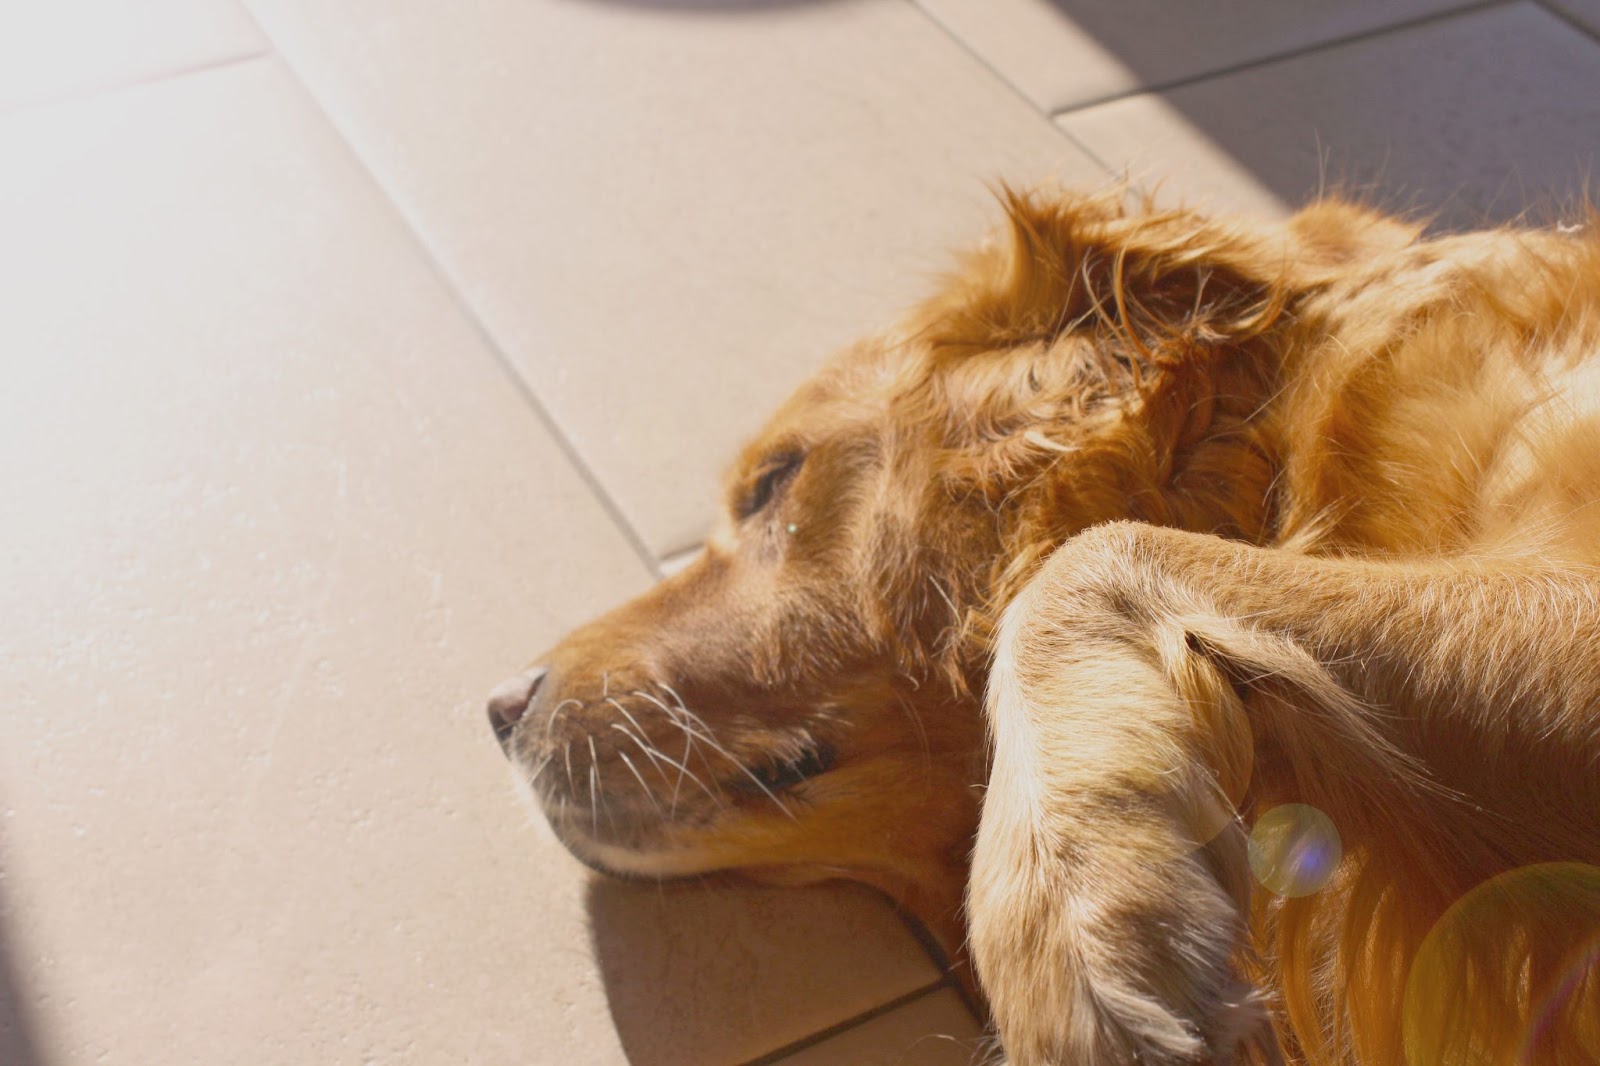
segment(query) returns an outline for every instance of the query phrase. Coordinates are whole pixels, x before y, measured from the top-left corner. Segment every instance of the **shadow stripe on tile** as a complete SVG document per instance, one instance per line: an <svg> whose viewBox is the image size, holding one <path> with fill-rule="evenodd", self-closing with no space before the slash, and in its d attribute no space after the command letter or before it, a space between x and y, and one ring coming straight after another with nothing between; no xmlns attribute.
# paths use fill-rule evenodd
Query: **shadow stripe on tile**
<svg viewBox="0 0 1600 1066"><path fill-rule="evenodd" d="M279 49L274 52L319 115L343 145L389 211L396 217L408 238L451 299L460 307L476 334L495 358L501 369L609 517L642 563L659 579L663 575L660 562L646 544L611 492L598 479L576 446L487 324L452 272L448 270L392 190L343 129L293 61ZM261 32L272 40L265 26Z"/></svg>
<svg viewBox="0 0 1600 1066"><path fill-rule="evenodd" d="M1538 6L1582 35L1600 44L1600 28L1592 27L1581 19L1549 0L1534 0Z"/></svg>
<svg viewBox="0 0 1600 1066"><path fill-rule="evenodd" d="M1057 119L1089 109L1129 98L1162 93L1259 68L1263 68L1346 46L1376 39L1392 34L1473 16L1492 9L1515 7L1527 0L1480 0L1460 7L1403 20L1381 27L1333 38L1300 48L1291 49L1274 55L1217 68L1197 75L1158 82L1086 100L1071 107L1053 112L1050 117ZM1094 155L1086 145L1083 150Z"/></svg>
<svg viewBox="0 0 1600 1066"><path fill-rule="evenodd" d="M878 1006L837 1023L823 1030L745 1062L740 1066L776 1066L791 1055L818 1045L841 1034L860 1027L909 1005L936 994L952 985L948 979L943 979L913 990Z"/></svg>

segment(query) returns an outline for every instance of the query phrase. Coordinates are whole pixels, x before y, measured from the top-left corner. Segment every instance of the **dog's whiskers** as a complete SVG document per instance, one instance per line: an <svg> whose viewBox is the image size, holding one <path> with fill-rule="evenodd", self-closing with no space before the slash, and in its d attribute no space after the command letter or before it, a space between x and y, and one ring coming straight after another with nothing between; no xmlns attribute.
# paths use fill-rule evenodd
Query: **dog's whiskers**
<svg viewBox="0 0 1600 1066"><path fill-rule="evenodd" d="M612 723L611 728L619 731L630 738L650 760L657 773L662 779L664 783L670 784L671 780L661 768L661 763L666 757L653 745L649 743L641 736L636 735L625 727L618 723ZM676 795L674 795L673 802L669 816L676 814Z"/></svg>
<svg viewBox="0 0 1600 1066"><path fill-rule="evenodd" d="M640 785L652 807L659 816L663 813L653 791L646 782L625 752L617 751L618 756L625 764Z"/></svg>
<svg viewBox="0 0 1600 1066"><path fill-rule="evenodd" d="M598 812L599 808L597 792L597 772L596 767L592 762L589 768L589 783L591 820L593 833L598 836Z"/></svg>
<svg viewBox="0 0 1600 1066"><path fill-rule="evenodd" d="M683 759L686 766L695 750L695 743L697 739L705 739L712 748L718 748L716 741L708 736L704 736L688 727L677 711L658 700L652 697L652 702L662 709L668 718L684 735L686 744ZM702 759L703 763L710 761Z"/></svg>
<svg viewBox="0 0 1600 1066"><path fill-rule="evenodd" d="M637 733L635 740L653 761L659 756L666 758L654 745L647 745L643 739L648 735L642 726L626 706L614 698L607 696L605 700L627 719ZM679 777L673 783L673 790L670 806L671 813L675 814L683 776L680 768ZM686 751L684 762L687 762L688 755ZM660 773L660 767L658 762L657 769ZM663 780L667 779L664 772Z"/></svg>
<svg viewBox="0 0 1600 1066"><path fill-rule="evenodd" d="M674 716L674 709L668 705L659 698L646 690L634 690L631 694L639 696L653 704L670 717Z"/></svg>
<svg viewBox="0 0 1600 1066"><path fill-rule="evenodd" d="M591 755L590 774L591 814L595 832L598 833L598 820L595 808L603 810L612 829L616 830L615 822L604 799L598 756L594 739L591 735L587 740Z"/></svg>
<svg viewBox="0 0 1600 1066"><path fill-rule="evenodd" d="M693 748L693 738L686 733L686 744L685 751L682 757L682 762L678 764L680 775L674 789L674 801L676 801L677 794L682 782L682 775L689 772L687 767Z"/></svg>
<svg viewBox="0 0 1600 1066"><path fill-rule="evenodd" d="M681 773L677 784L681 784L682 779L685 775L703 790L706 794L717 806L719 810L726 809L720 797L714 793L699 776L682 763L674 760L664 753L658 753L660 758L666 761ZM677 791L675 787L674 802L676 799Z"/></svg>
<svg viewBox="0 0 1600 1066"><path fill-rule="evenodd" d="M663 682L661 687L672 695L677 705L677 714L658 700L652 700L665 711L686 737L703 741L714 751L722 756L742 773L788 817L792 820L798 820L795 814L744 762L733 755L714 737L708 724L699 716L687 708L678 694ZM690 723L697 725L698 729L692 728Z"/></svg>
<svg viewBox="0 0 1600 1066"><path fill-rule="evenodd" d="M671 696L675 704L680 708L686 709L686 705L681 695L670 685L663 681L655 682L660 688Z"/></svg>
<svg viewBox="0 0 1600 1066"><path fill-rule="evenodd" d="M673 787L670 809L670 814L675 814L682 783L685 777L694 782L717 806L719 810L725 808L720 796L713 792L711 788L682 761L674 759L654 745L646 742L642 735L636 735L626 727L613 721L611 728L615 729L632 739L651 760L656 763L658 772L660 772L659 762L664 762L678 771L676 779L672 781ZM667 780L667 775L662 771L663 781Z"/></svg>
<svg viewBox="0 0 1600 1066"><path fill-rule="evenodd" d="M581 707L583 702L574 698L569 698L561 701L553 708L549 717L546 721L544 734L544 738L547 743L551 740L552 732L556 720L569 705Z"/></svg>
<svg viewBox="0 0 1600 1066"><path fill-rule="evenodd" d="M605 697L605 701L613 707L620 713L643 735L643 728L637 720L620 701L610 697Z"/></svg>

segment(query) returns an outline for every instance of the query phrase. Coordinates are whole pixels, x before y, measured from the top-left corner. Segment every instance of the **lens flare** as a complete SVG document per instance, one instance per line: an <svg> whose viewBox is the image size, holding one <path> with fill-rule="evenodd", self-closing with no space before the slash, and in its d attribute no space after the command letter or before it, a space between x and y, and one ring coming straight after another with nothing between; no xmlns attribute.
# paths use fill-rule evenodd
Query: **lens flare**
<svg viewBox="0 0 1600 1066"><path fill-rule="evenodd" d="M1260 816L1251 832L1248 845L1248 857L1251 870L1260 884L1277 895L1291 898L1309 895L1326 886L1333 876L1342 857L1342 842L1337 829L1329 816L1315 807L1305 804L1293 803L1274 807Z"/></svg>
<svg viewBox="0 0 1600 1066"><path fill-rule="evenodd" d="M1575 1066L1600 1062L1600 867L1579 863L1550 863L1518 868L1481 883L1449 908L1425 938L1410 968L1403 1004L1403 1032L1407 1066Z"/></svg>

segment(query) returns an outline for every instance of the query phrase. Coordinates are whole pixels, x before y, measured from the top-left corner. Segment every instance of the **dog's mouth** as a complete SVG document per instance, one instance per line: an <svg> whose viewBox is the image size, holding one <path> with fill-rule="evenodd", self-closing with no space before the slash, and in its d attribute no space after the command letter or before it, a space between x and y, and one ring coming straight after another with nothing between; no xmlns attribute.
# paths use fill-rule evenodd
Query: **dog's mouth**
<svg viewBox="0 0 1600 1066"><path fill-rule="evenodd" d="M536 794L547 810L552 803L589 800L596 806L611 798L654 800L671 799L665 813L691 810L699 800L738 803L791 796L802 786L834 770L840 764L837 746L808 734L784 737L753 754L738 754L719 744L691 739L671 752L656 746L636 743L631 753L625 739L620 746L614 738L593 735L549 747L536 759L520 754L508 731L502 746L515 764L527 772Z"/></svg>
<svg viewBox="0 0 1600 1066"><path fill-rule="evenodd" d="M836 768L839 756L834 745L813 740L800 749L791 748L782 756L758 757L715 779L702 777L706 790L674 776L672 792L655 782L655 799L636 782L631 794L597 793L594 797L576 796L559 788L535 788L535 795L557 837L578 860L597 873L626 880L664 880L701 875L737 866L718 843L741 833L733 826L764 823L785 828L809 806L804 786Z"/></svg>
<svg viewBox="0 0 1600 1066"><path fill-rule="evenodd" d="M792 823L801 817L811 799L809 786L840 766L838 745L802 725L753 730L745 719L740 728L715 729L680 703L622 697L582 703L575 700L546 714L495 727L496 737L559 838L581 861L604 873L654 877L703 872L720 864L688 856L716 838Z"/></svg>
<svg viewBox="0 0 1600 1066"><path fill-rule="evenodd" d="M729 788L739 790L753 788L775 794L788 791L835 768L838 761L837 750L830 744L815 740L809 740L802 744L798 754L780 758L775 756L743 768L749 779L733 778L728 781Z"/></svg>

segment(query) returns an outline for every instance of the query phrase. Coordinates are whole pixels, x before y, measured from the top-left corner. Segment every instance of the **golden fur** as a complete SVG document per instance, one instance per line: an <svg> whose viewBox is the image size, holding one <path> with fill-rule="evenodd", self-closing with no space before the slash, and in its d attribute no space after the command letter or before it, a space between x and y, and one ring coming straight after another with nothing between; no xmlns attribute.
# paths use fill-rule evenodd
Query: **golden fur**
<svg viewBox="0 0 1600 1066"><path fill-rule="evenodd" d="M1415 227L1333 201L1261 230L1111 198L1007 194L1008 227L905 322L844 352L781 409L732 470L727 514L697 563L567 639L492 713L503 742L574 854L608 872L655 877L728 869L779 882L847 877L878 886L934 931L960 965L969 949L1007 1058L1018 1066L1130 1063L1571 1064L1600 1062L1600 425L1600 238L1591 225L1570 231L1510 229L1425 240ZM1320 889L1286 899L1252 875L1249 828L1288 802L1316 807L1338 829L1344 859Z"/></svg>

